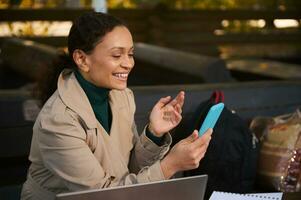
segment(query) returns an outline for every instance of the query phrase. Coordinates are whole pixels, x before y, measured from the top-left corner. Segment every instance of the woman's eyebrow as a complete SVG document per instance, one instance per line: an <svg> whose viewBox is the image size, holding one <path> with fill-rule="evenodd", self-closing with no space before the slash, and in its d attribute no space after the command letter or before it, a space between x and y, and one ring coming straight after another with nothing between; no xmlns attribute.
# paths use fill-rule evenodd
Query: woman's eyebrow
<svg viewBox="0 0 301 200"><path fill-rule="evenodd" d="M119 46L110 48L110 50L114 50L116 49L123 50L127 48L125 47L117 47ZM130 49L130 50L134 50L134 46L133 45Z"/></svg>

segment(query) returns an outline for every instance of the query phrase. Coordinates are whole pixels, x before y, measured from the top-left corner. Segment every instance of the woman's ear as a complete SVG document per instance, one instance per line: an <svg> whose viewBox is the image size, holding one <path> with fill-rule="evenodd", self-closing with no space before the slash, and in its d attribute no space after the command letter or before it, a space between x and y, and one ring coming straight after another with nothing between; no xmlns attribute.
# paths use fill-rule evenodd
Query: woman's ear
<svg viewBox="0 0 301 200"><path fill-rule="evenodd" d="M80 70L85 71L83 72L87 72L89 71L89 67L87 63L87 57L86 53L81 50L77 49L75 51L74 49L73 55L73 59L76 64Z"/></svg>

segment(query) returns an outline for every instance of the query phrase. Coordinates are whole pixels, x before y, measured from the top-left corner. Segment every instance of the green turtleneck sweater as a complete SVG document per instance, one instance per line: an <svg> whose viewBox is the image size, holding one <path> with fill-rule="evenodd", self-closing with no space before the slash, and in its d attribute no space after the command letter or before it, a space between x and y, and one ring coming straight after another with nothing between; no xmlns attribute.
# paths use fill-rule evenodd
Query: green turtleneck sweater
<svg viewBox="0 0 301 200"><path fill-rule="evenodd" d="M112 115L109 103L109 101L108 97L110 89L103 88L96 86L93 84L84 79L84 78L77 69L76 71L75 69L75 75L79 83L85 92L87 96L97 119L109 135L110 131L111 123L112 119Z"/></svg>
<svg viewBox="0 0 301 200"><path fill-rule="evenodd" d="M108 96L110 89L103 88L96 86L93 84L84 79L84 78L77 69L76 71L75 69L75 75L79 83L85 92L87 96L92 107L94 113L97 119L109 135L112 119L112 114L110 108L108 97ZM146 134L148 138L149 138L155 143L159 146L163 144L163 137L157 137L150 132L148 128L146 130Z"/></svg>

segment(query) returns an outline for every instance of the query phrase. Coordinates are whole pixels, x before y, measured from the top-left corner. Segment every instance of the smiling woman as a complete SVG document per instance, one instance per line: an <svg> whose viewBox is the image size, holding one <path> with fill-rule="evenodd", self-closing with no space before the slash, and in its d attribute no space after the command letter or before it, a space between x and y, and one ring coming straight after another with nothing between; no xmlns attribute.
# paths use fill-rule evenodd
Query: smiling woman
<svg viewBox="0 0 301 200"><path fill-rule="evenodd" d="M33 128L33 134L29 159L31 163L26 181L23 186L21 200L55 199L56 194L66 192L97 188L102 188L128 184L151 182L171 178L176 172L196 168L205 153L211 137L211 130L199 138L196 130L188 137L178 143L168 152L171 141L169 131L177 126L181 120L182 107L184 103L184 92L180 92L173 100L170 96L159 99L150 113L149 120L142 133L138 135L134 121L135 107L133 92L127 88L127 79L134 66L133 52L134 54L133 41L130 31L119 19L107 14L91 12L80 16L73 24L68 35L68 61L58 65L51 74L40 77L45 80L43 95L44 104L37 118Z"/></svg>
<svg viewBox="0 0 301 200"><path fill-rule="evenodd" d="M114 89L125 89L127 86L127 81L128 75L134 66L133 51L133 42L131 34L127 28L123 26L120 26L115 28L104 36L101 42L98 43L90 54L88 54L83 51L79 49L76 49L73 54L73 58L79 68L79 70L85 79L97 86L102 87Z"/></svg>

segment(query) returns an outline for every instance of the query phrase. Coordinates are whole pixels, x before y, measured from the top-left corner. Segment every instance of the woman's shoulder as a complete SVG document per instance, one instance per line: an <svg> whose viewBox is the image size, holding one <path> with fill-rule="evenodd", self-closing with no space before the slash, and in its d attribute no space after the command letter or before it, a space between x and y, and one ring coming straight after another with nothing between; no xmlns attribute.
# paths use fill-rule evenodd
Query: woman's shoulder
<svg viewBox="0 0 301 200"><path fill-rule="evenodd" d="M75 113L72 112L64 103L58 94L57 90L46 102L42 108L38 117L40 123L52 124L53 123L57 124L58 123L70 123L74 122L76 118Z"/></svg>
<svg viewBox="0 0 301 200"><path fill-rule="evenodd" d="M63 112L63 111L66 107L66 106L62 101L57 90L52 94L52 95L45 103L42 108L41 113L52 114L59 113Z"/></svg>

